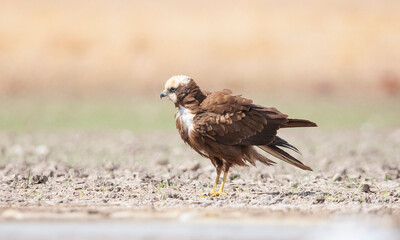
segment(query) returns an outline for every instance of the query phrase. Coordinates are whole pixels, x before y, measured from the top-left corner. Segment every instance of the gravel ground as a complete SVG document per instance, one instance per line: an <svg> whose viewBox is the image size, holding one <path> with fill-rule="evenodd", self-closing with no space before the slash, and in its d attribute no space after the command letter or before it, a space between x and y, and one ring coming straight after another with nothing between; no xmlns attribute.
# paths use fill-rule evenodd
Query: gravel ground
<svg viewBox="0 0 400 240"><path fill-rule="evenodd" d="M342 216L380 216L392 219L396 226L400 226L400 129L375 129L367 124L357 130L339 130L305 129L282 131L280 135L302 151L301 159L307 165L313 168L313 172L301 171L281 161L274 167L263 166L234 168L231 172L225 190L229 196L209 197L200 197L201 194L209 192L216 176L215 170L209 160L200 157L179 139L177 132L134 133L125 131L81 132L42 132L22 133L0 132L0 220L91 220L95 219L112 220L177 219L184 221L194 219L256 220L306 217L313 219Z"/></svg>

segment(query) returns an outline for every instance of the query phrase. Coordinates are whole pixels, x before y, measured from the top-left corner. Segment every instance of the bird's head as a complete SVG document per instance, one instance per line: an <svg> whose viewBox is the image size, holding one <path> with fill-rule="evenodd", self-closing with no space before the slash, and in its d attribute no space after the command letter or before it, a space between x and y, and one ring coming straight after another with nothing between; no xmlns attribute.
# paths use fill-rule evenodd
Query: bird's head
<svg viewBox="0 0 400 240"><path fill-rule="evenodd" d="M167 97L173 102L176 104L179 98L185 91L189 84L189 83L193 81L190 77L183 75L176 75L168 79L165 85L165 88L160 95L160 98Z"/></svg>

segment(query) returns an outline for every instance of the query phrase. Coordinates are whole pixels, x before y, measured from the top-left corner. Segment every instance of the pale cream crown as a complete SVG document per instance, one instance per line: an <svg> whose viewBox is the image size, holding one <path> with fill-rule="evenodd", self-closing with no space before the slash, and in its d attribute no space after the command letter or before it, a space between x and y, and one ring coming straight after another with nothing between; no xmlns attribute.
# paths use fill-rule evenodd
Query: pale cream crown
<svg viewBox="0 0 400 240"><path fill-rule="evenodd" d="M185 85L187 85L191 80L191 78L187 76L183 75L175 75L177 76L172 76L172 77L168 79L165 85L165 88L166 90L172 88L178 88L180 84Z"/></svg>

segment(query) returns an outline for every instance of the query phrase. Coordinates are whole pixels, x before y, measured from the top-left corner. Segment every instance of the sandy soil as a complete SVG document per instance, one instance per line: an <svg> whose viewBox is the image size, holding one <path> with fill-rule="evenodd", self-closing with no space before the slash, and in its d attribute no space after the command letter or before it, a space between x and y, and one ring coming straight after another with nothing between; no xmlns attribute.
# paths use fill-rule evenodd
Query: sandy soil
<svg viewBox="0 0 400 240"><path fill-rule="evenodd" d="M318 219L328 216L383 216L395 219L396 226L400 226L400 129L378 130L366 125L357 130L332 131L316 129L281 131L280 135L303 151L302 161L313 168L313 172L302 171L279 161L275 167L262 166L232 169L225 190L229 196L211 197L200 197L201 194L209 192L216 174L209 160L200 157L181 141L175 131L137 134L122 131L84 132L46 132L18 133L0 132L0 220L39 220L144 219L189 219L193 218L252 219L281 218L289 215L295 217L307 216Z"/></svg>

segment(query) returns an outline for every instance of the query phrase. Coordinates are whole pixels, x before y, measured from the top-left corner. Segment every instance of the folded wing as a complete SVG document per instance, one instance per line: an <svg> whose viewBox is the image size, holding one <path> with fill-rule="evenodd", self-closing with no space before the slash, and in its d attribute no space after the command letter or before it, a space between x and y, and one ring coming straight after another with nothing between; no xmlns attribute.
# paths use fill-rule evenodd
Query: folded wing
<svg viewBox="0 0 400 240"><path fill-rule="evenodd" d="M251 100L238 96L232 96L228 90L220 92L216 92L209 94L205 100L201 104L202 112L196 115L194 119L194 127L197 132L218 142L228 145L265 145L273 142L280 126L288 122L287 115L283 114L274 108L268 108L253 104Z"/></svg>

